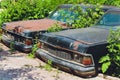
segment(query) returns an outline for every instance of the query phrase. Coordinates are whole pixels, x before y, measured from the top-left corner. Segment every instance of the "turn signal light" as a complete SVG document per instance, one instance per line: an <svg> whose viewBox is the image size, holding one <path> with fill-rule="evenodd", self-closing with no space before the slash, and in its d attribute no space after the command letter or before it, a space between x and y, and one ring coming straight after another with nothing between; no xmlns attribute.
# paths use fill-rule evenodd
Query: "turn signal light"
<svg viewBox="0 0 120 80"><path fill-rule="evenodd" d="M28 39L26 39L25 42L26 45L31 45L32 43L32 41Z"/></svg>
<svg viewBox="0 0 120 80"><path fill-rule="evenodd" d="M92 64L92 60L91 57L85 56L84 58L83 56L82 64L87 65L91 65Z"/></svg>

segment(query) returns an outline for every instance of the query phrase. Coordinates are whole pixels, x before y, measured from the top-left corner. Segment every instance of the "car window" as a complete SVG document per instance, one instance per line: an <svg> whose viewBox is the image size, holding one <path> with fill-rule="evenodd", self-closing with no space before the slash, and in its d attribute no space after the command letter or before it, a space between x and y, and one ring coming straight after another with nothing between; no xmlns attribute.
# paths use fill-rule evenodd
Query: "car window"
<svg viewBox="0 0 120 80"><path fill-rule="evenodd" d="M67 9L59 9L53 13L50 17L52 19L64 22L71 22L72 24L72 21L76 18L78 14L75 12L71 11Z"/></svg>
<svg viewBox="0 0 120 80"><path fill-rule="evenodd" d="M110 28L111 25L113 27L113 26L119 26L120 25L120 12L110 12L105 14L102 18L98 23L97 25L103 25L104 27L106 27L106 28ZM106 26L109 26L109 27ZM115 27L114 28L115 28Z"/></svg>

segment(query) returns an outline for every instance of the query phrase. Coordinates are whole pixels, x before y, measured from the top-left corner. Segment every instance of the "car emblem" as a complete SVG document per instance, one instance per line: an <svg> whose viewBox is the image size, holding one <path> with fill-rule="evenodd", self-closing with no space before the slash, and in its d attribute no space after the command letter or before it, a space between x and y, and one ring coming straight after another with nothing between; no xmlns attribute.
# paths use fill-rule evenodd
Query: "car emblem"
<svg viewBox="0 0 120 80"><path fill-rule="evenodd" d="M81 42L75 41L73 44L73 49L76 50L77 50L80 43Z"/></svg>

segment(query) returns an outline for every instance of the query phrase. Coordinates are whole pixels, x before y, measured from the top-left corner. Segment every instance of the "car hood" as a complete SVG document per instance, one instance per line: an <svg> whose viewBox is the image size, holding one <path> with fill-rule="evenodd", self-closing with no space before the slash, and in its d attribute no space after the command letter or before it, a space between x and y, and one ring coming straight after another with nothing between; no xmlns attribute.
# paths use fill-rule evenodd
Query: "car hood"
<svg viewBox="0 0 120 80"><path fill-rule="evenodd" d="M90 46L94 46L99 44L103 44L107 43L107 39L109 34L109 30L102 28L92 27L88 27L90 28L73 29L66 30L58 32L51 33L47 33L41 34L39 38L40 42L42 42L56 47L60 47L61 49L66 48L64 49L74 50L80 52L85 53Z"/></svg>
<svg viewBox="0 0 120 80"><path fill-rule="evenodd" d="M27 30L34 31L39 31L46 30L50 27L52 26L57 22L59 23L57 24L59 24L64 28L67 26L63 25L64 23L63 22L59 22L54 20L46 18L47 19L33 20L21 21L9 22L4 24L5 28L3 29L10 31L10 30L14 30L16 26L17 27L21 27L21 31Z"/></svg>
<svg viewBox="0 0 120 80"><path fill-rule="evenodd" d="M67 30L54 33L49 33L49 35L53 35L57 37L65 37L73 40L78 41L84 44L91 44L105 42L107 41L109 33L109 30L107 29L95 27L90 27L88 28L74 29Z"/></svg>

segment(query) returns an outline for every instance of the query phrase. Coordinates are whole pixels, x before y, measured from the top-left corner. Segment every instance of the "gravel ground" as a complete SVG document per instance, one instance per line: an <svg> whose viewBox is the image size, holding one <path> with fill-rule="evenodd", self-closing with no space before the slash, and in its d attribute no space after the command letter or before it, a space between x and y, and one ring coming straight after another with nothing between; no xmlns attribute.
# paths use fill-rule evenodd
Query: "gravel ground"
<svg viewBox="0 0 120 80"><path fill-rule="evenodd" d="M10 48L8 48L2 44L0 42L0 48L1 46L3 50L4 51L0 52L0 80L120 80L119 78L109 76L101 74L101 73L97 76L93 78L89 78L85 79L68 73L58 70L54 68L52 68L52 71L50 71L46 70L43 66L47 65L46 64L40 60L36 58L34 59L28 58L27 54L16 51L15 54L10 54L9 49Z"/></svg>

